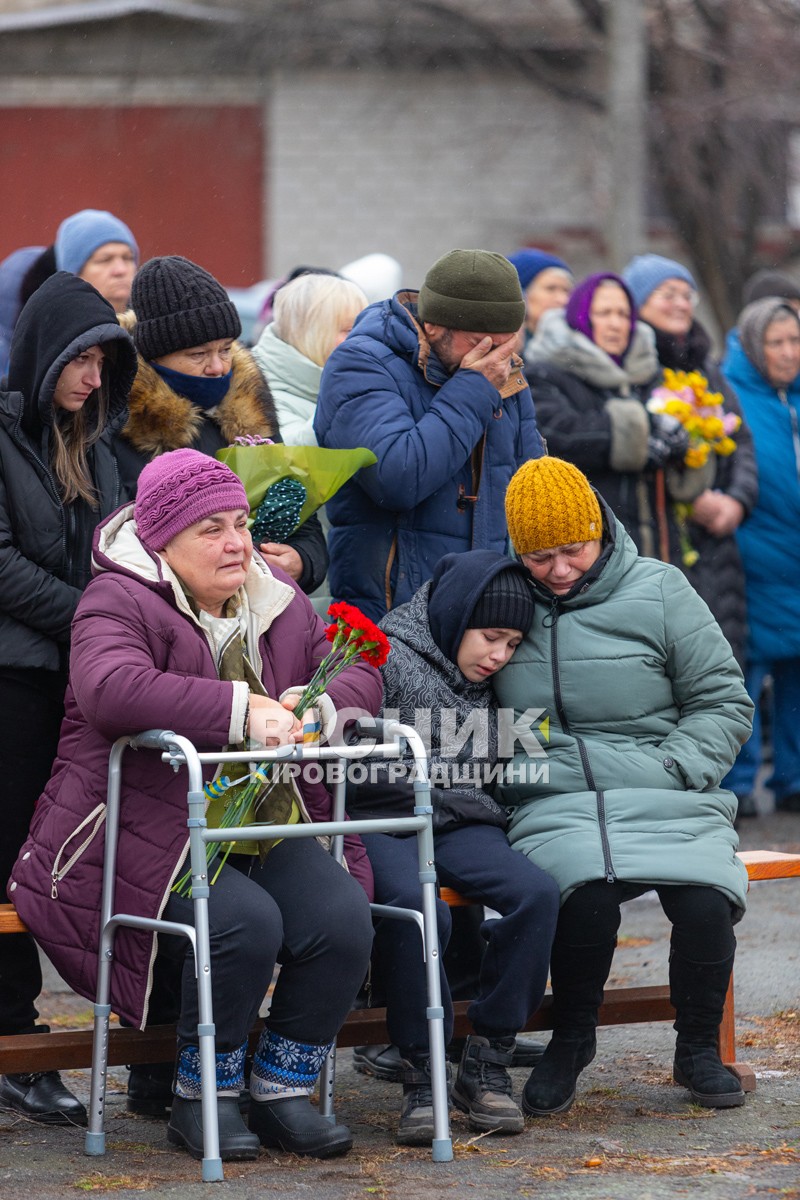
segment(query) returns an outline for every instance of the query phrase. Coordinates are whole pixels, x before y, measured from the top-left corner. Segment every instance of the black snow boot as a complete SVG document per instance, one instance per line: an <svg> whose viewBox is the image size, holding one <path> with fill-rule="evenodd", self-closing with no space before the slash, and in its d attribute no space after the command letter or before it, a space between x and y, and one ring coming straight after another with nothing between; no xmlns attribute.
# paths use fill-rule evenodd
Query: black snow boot
<svg viewBox="0 0 800 1200"><path fill-rule="evenodd" d="M719 962L707 963L692 962L673 951L670 960L670 979L671 1001L676 1010L675 1030L677 1034L673 1073L674 1080L689 1090L693 1102L706 1108L724 1108L741 1106L746 1102L739 1078L721 1062L717 1046L718 1031L722 1018L725 999L733 965L733 955Z"/></svg>
<svg viewBox="0 0 800 1200"><path fill-rule="evenodd" d="M554 945L551 962L554 1030L553 1035L540 1061L534 1068L523 1090L522 1110L529 1115L544 1116L567 1111L575 1100L577 1080L581 1072L595 1057L598 1011L603 999L603 988L609 972L616 943L616 938L598 945L578 946Z"/></svg>

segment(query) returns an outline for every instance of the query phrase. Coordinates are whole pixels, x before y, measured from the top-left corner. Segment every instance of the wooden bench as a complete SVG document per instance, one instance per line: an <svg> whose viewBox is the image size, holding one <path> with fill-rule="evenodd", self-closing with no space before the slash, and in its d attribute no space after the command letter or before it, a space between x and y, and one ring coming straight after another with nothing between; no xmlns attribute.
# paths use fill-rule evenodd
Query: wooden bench
<svg viewBox="0 0 800 1200"><path fill-rule="evenodd" d="M90 1067L92 1055L92 1029L51 1032L48 1036L28 1035L0 1036L0 1074ZM599 1017L600 1025L609 1025L674 1020L676 1014L670 1003L668 986L607 988ZM152 1026L144 1031L125 1028L112 1028L109 1041L109 1065L172 1061L175 1051L175 1026ZM389 1043L385 1009L356 1009L350 1013L339 1034L338 1045L343 1048L364 1044ZM800 876L800 855L769 851L747 851L739 853L751 882ZM736 1058L734 992L731 980L719 1035L721 1059L737 1073L745 1091L755 1091L756 1083L754 1071ZM547 994L541 1007L526 1024L525 1031L552 1030L552 997ZM0 934L26 932L25 927L11 904L0 905ZM455 1036L465 1036L472 1031L466 1015L469 1001L455 1002ZM453 907L471 903L457 894L443 887L442 896ZM260 1029L259 1023L250 1035L253 1048Z"/></svg>

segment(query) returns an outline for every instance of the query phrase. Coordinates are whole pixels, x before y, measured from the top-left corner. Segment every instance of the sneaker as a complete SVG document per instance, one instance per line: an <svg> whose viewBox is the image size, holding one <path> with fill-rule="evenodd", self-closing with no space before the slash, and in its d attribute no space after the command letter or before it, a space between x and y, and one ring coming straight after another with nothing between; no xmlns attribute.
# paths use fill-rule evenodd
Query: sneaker
<svg viewBox="0 0 800 1200"><path fill-rule="evenodd" d="M517 1035L515 1042L511 1064L511 1068L531 1068L539 1062L546 1050L546 1044L523 1035ZM446 1052L447 1060L457 1065L460 1063L468 1038L453 1038L447 1047Z"/></svg>
<svg viewBox="0 0 800 1200"><path fill-rule="evenodd" d="M474 1035L467 1039L452 1094L453 1104L462 1111L468 1113L470 1127L473 1131L506 1134L522 1133L524 1127L524 1116L512 1097L512 1083L508 1070L512 1063L515 1041L514 1036L501 1039L489 1039Z"/></svg>
<svg viewBox="0 0 800 1200"><path fill-rule="evenodd" d="M402 1059L402 1070L403 1096L396 1140L399 1145L430 1145L434 1137L434 1121L431 1078L429 1059L414 1062Z"/></svg>

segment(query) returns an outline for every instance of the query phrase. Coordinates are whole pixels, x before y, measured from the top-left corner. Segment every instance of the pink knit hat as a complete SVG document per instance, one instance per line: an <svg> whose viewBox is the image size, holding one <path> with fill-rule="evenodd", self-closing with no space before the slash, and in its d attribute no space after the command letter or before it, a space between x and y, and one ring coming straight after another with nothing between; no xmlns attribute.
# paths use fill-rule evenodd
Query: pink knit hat
<svg viewBox="0 0 800 1200"><path fill-rule="evenodd" d="M217 512L241 509L250 510L243 484L228 466L217 460L192 449L179 449L161 455L145 466L139 478L134 513L139 539L150 551L160 551L178 534L193 524Z"/></svg>

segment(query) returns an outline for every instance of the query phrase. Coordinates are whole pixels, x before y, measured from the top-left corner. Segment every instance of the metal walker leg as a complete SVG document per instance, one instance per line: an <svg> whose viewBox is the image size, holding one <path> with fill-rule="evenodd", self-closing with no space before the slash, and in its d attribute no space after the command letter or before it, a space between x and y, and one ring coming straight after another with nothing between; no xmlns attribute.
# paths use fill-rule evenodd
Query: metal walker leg
<svg viewBox="0 0 800 1200"><path fill-rule="evenodd" d="M201 1170L204 1182L220 1181L224 1178L220 1156L216 1091L216 1058L210 971L210 956L205 849L202 833L205 824L202 772L197 753L189 741L164 731L152 731L134 738L119 739L112 749L109 765L103 886L101 910L97 997L94 1009L94 1035L90 1100L85 1148L87 1155L98 1156L105 1154L104 1112L107 1071L111 973L116 931L121 926L178 934L187 937L192 945L197 980L199 1013L198 1038L201 1067L201 1099L204 1151ZM180 750L189 769L190 785L188 796L190 849L192 870L195 926L114 913L116 862L119 827L119 810L122 754L128 746L152 748L173 754L176 748Z"/></svg>
<svg viewBox="0 0 800 1200"><path fill-rule="evenodd" d="M108 1058L111 977L116 930L121 926L185 936L192 944L197 982L199 1021L197 1029L201 1072L201 1101L204 1150L202 1177L204 1182L222 1181L216 1089L215 1029L213 1015L208 907L209 885L206 866L206 843L231 840L231 829L206 829L202 765L239 757L243 762L252 759L252 752L199 753L189 740L165 730L153 730L116 741L109 762L103 883L90 1103L85 1152L93 1157L105 1154L104 1113ZM187 797L194 926L114 912L122 756L128 747L157 750L174 770L186 765L189 777ZM416 765L414 818L391 818L390 829L417 833L423 912L390 908L391 915L413 920L421 926L428 990L428 1015L434 1119L433 1161L452 1160L440 982L434 858L429 785L424 747L414 729L387 722L385 727L395 739L406 738L414 752ZM270 837L332 836L334 853L342 861L345 775L335 788L335 819L313 825L249 826L237 829L237 840L259 840ZM320 1113L333 1121L335 1046L323 1067L320 1079ZM354 833L386 831L386 820L350 821L346 828ZM330 759L357 756L346 747L316 748L312 757ZM270 756L303 761L304 749L281 747ZM380 746L376 752L395 756L396 746ZM380 723L372 723L365 736L371 736Z"/></svg>

